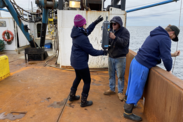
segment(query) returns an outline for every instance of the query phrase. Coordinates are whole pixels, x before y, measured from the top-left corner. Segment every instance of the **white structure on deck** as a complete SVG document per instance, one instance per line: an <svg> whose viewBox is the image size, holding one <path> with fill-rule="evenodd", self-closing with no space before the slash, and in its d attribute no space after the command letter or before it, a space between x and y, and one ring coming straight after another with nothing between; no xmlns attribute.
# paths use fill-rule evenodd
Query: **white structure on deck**
<svg viewBox="0 0 183 122"><path fill-rule="evenodd" d="M58 63L60 63L60 67L67 67L71 66L70 63L70 59L72 43L72 38L70 37L71 31L74 25L74 19L75 15L80 14L84 17L86 18L87 24L88 25L92 23L94 21L101 15L104 19L104 21L106 20L106 16L108 16L109 19L107 20L109 21L115 16L119 16L122 18L124 26L126 25L126 12L116 8L110 8L110 10L108 11L89 11L71 10L58 10L58 14L57 12L58 18L58 26L59 44L59 58ZM95 49L102 50L101 46L102 34L102 29L101 29L103 22L100 22L89 36L90 43L92 44ZM92 68L103 68L108 67L108 60L107 56L99 56L95 57L91 56L89 58L89 67Z"/></svg>
<svg viewBox="0 0 183 122"><path fill-rule="evenodd" d="M4 50L17 50L22 48L23 47L29 46L29 43L25 36L22 32L21 30L12 17L0 17L0 39L3 40L2 35L3 32L7 30L11 31L13 33L14 37L14 38L11 43L8 43L5 41L4 40L5 46ZM38 37L38 31L41 26L41 22L34 23L30 23L23 21L22 22L24 25L28 25L28 28L30 28L29 32L34 38L35 41L38 45L39 47L40 41L40 37ZM48 35L48 32L46 37L45 40L46 44L48 42L52 42L52 37L49 37L52 35ZM40 25L39 27L37 26Z"/></svg>
<svg viewBox="0 0 183 122"><path fill-rule="evenodd" d="M14 36L14 38L10 44L8 44L8 43L4 41L5 45L4 51L5 50L16 50L17 48L18 43L17 45L17 39L19 40L19 44L20 48L22 46L29 45L29 43L24 35L18 26L16 26L16 23L15 23L13 18L11 17L0 17L0 22L3 23L3 26L0 26L0 39L3 40L2 35L3 32L7 30L8 30L12 32Z"/></svg>

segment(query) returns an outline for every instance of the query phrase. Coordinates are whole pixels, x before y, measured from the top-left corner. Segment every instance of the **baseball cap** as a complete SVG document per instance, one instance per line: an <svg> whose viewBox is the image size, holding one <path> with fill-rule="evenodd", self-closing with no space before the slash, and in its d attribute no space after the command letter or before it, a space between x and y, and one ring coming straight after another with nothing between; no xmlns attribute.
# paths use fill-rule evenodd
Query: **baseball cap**
<svg viewBox="0 0 183 122"><path fill-rule="evenodd" d="M174 31L174 32L176 36L174 39L171 39L176 42L178 41L178 35L180 31L178 27L174 25L171 25L169 26L172 31Z"/></svg>
<svg viewBox="0 0 183 122"><path fill-rule="evenodd" d="M111 23L116 23L116 22L112 20L112 21L109 22Z"/></svg>

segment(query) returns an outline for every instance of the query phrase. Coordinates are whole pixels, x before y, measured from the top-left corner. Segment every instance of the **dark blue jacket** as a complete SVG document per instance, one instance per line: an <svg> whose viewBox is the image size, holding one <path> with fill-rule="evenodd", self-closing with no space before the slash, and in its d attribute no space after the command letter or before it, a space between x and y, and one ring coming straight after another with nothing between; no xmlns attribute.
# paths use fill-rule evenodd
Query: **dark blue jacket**
<svg viewBox="0 0 183 122"><path fill-rule="evenodd" d="M153 67L160 63L162 58L165 67L167 71L170 71L172 67L171 49L171 40L167 31L163 29L163 28L159 26L160 27L155 28L154 30L150 32L150 36L147 37L147 38L140 49L139 50L135 58L141 64L149 68Z"/></svg>
<svg viewBox="0 0 183 122"><path fill-rule="evenodd" d="M75 69L83 69L88 68L88 66L89 54L93 56L95 56L104 55L104 51L100 50L98 50L94 49L90 42L89 43L88 35L92 32L96 25L97 24L93 23L87 28L87 35L82 29L78 29L78 28L74 26L71 33L72 43L71 60L71 66Z"/></svg>
<svg viewBox="0 0 183 122"><path fill-rule="evenodd" d="M108 50L109 50L109 57L114 58L122 57L126 56L126 55L129 51L129 46L130 34L128 30L124 27L123 28L123 24L121 18L122 17L116 16L114 17L113 17L111 21L115 21L116 22L120 25L120 29L119 29L115 32L114 33L114 34L116 37L114 40L112 39L109 40L109 45L111 45ZM112 30L112 25L110 26L111 28L111 32Z"/></svg>

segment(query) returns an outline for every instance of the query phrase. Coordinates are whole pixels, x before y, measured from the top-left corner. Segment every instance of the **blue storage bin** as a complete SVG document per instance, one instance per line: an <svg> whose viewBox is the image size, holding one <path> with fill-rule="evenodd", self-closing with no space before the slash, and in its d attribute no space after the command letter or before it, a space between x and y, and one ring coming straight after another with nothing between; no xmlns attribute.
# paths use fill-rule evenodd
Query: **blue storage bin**
<svg viewBox="0 0 183 122"><path fill-rule="evenodd" d="M52 43L50 42L51 43L47 43L43 46L48 49L52 48Z"/></svg>

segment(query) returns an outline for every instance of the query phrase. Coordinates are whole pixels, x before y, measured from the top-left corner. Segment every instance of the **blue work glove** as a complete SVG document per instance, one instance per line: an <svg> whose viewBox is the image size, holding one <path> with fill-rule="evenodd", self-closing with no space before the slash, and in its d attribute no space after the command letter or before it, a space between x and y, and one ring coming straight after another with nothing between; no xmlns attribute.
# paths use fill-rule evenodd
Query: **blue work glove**
<svg viewBox="0 0 183 122"><path fill-rule="evenodd" d="M101 17L101 15L93 22L96 24L101 23L99 22L103 21L103 17Z"/></svg>

